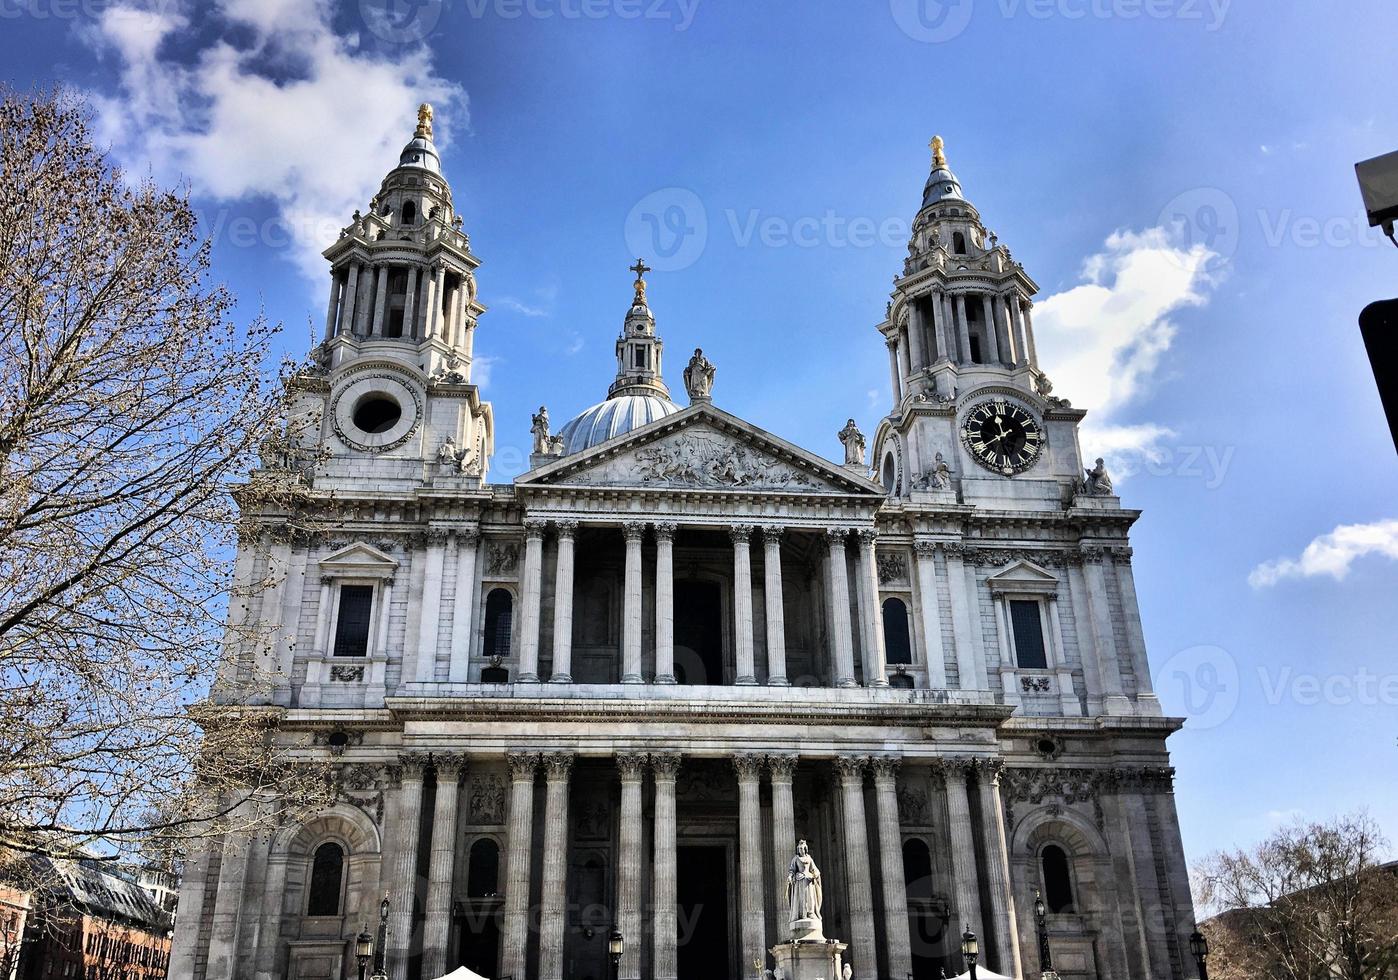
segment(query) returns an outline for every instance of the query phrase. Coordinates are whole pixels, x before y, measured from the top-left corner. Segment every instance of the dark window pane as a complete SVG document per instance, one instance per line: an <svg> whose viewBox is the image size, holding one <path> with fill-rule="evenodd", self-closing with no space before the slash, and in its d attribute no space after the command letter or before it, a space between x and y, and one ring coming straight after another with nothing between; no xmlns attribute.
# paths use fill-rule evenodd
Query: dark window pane
<svg viewBox="0 0 1398 980"><path fill-rule="evenodd" d="M319 846L314 854L310 881L307 914L313 916L331 916L339 914L343 867L343 850L337 843L328 842Z"/></svg>
<svg viewBox="0 0 1398 980"><path fill-rule="evenodd" d="M506 657L510 654L512 623L512 595L505 589L493 589L486 598L485 620L484 654L487 659L495 656Z"/></svg>
<svg viewBox="0 0 1398 980"><path fill-rule="evenodd" d="M488 839L480 839L472 846L469 858L467 890L468 897L475 898L495 896L498 892L499 848L495 841Z"/></svg>
<svg viewBox="0 0 1398 980"><path fill-rule="evenodd" d="M883 602L883 627L886 650L886 663L891 664L910 664L912 660L907 612L905 604L899 598L889 598Z"/></svg>
<svg viewBox="0 0 1398 980"><path fill-rule="evenodd" d="M904 843L903 854L906 892L909 900L931 900L933 893L932 869L930 851L927 844L919 838L910 838Z"/></svg>
<svg viewBox="0 0 1398 980"><path fill-rule="evenodd" d="M1043 850L1041 856L1043 871L1045 904L1052 913L1074 912L1073 887L1068 857L1063 849L1056 845L1048 845Z"/></svg>
<svg viewBox="0 0 1398 980"><path fill-rule="evenodd" d="M374 591L372 586L358 586L344 585L340 591L340 601L334 648L334 656L366 656Z"/></svg>
<svg viewBox="0 0 1398 980"><path fill-rule="evenodd" d="M1043 636L1039 605L1037 601L1015 600L1010 602L1011 623L1018 666L1022 668L1047 669L1047 659Z"/></svg>

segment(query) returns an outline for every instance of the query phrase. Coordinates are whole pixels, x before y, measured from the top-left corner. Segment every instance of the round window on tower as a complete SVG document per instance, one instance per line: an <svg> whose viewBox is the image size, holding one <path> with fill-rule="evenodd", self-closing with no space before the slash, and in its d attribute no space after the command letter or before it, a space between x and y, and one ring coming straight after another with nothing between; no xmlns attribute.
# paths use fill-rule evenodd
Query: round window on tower
<svg viewBox="0 0 1398 980"><path fill-rule="evenodd" d="M402 417L402 408L394 399L380 392L365 394L356 404L352 417L355 426L363 432L371 434L380 434L388 431L394 427Z"/></svg>

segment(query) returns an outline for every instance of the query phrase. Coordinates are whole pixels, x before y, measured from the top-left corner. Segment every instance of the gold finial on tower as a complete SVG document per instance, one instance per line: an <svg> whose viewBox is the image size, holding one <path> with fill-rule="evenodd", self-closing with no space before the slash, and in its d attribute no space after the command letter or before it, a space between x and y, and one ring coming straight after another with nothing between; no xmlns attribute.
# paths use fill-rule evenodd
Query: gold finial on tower
<svg viewBox="0 0 1398 980"><path fill-rule="evenodd" d="M931 141L929 145L933 154L933 165L934 169L942 169L947 167L947 161L944 150L945 146L943 139L940 135L936 135Z"/></svg>
<svg viewBox="0 0 1398 980"><path fill-rule="evenodd" d="M433 135L433 129L432 124L434 115L432 106L428 103L423 103L418 107L417 118L417 126L414 137L431 139Z"/></svg>
<svg viewBox="0 0 1398 980"><path fill-rule="evenodd" d="M629 267L629 271L636 272L636 279L633 285L635 292L635 303L643 305L646 303L646 283L643 278L644 274L653 270L645 264L643 259L638 258L636 265Z"/></svg>

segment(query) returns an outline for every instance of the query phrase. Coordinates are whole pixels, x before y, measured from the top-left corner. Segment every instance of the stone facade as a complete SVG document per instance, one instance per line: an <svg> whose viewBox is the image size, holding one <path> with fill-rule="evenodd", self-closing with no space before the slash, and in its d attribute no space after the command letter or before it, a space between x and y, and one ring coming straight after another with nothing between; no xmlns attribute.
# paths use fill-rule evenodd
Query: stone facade
<svg viewBox="0 0 1398 980"><path fill-rule="evenodd" d="M1165 741L1180 723L1163 717L1152 691L1132 576L1128 532L1139 513L1122 508L1106 479L1086 479L1076 429L1084 414L1054 395L1036 360L1029 300L1037 287L979 222L938 146L905 266L879 330L889 346L893 402L872 440L872 466L856 427L845 429L842 465L819 457L722 410L722 374L697 350L685 375L689 407L671 402L641 263L617 347L618 371L607 397L552 435L545 409L535 419L533 468L508 486L487 483L494 419L471 381L477 262L454 215L424 112L417 133L371 205L327 252L333 280L324 341L292 384L287 447L265 465L299 474L309 497L305 514L259 512L236 560L239 583L267 583L233 612L239 630L217 684L222 696L279 707L282 736L336 767L339 802L307 823L285 822L270 840L223 840L190 857L181 894L172 975L200 980L339 979L352 975L352 939L390 897L386 966L394 980L436 977L459 965L516 980L601 980L613 926L626 938L620 980L737 980L786 939L785 870L797 839L807 839L824 872L825 935L841 941L858 980L959 973L958 936L968 927L982 938L982 964L1016 977L1037 970L1032 901L1043 890L1059 975L1102 980L1185 977L1185 940L1194 926Z"/></svg>

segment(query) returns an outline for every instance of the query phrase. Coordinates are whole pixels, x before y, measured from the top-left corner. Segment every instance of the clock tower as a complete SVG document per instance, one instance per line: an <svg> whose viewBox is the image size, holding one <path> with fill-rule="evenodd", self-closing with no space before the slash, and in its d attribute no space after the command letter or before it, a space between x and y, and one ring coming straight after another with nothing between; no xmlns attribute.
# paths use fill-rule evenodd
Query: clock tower
<svg viewBox="0 0 1398 980"><path fill-rule="evenodd" d="M902 274L896 277L885 320L877 326L889 350L893 408L876 432L873 464L890 497L905 498L925 492L956 495L964 503L1014 500L1030 507L1055 507L1072 499L1083 475L1076 427L1085 414L1050 394L1051 385L1039 367L1031 318L1032 298L1039 288L992 231L988 231L948 163L942 138L932 139L932 166L914 223Z"/></svg>

